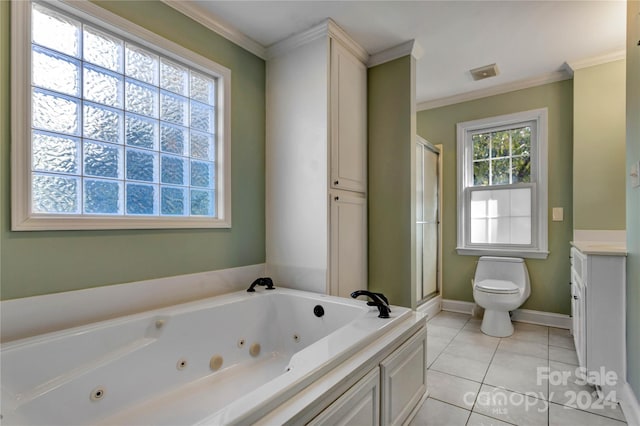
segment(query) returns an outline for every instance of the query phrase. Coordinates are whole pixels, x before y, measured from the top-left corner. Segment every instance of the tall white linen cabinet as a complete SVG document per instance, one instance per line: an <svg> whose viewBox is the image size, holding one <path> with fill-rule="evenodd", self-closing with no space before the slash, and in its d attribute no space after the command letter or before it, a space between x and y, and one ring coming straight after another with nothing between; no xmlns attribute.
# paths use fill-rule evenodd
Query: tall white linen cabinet
<svg viewBox="0 0 640 426"><path fill-rule="evenodd" d="M266 154L266 245L267 272L277 283L287 287L346 297L354 290L367 289L367 67L368 54L331 20L327 21L303 33L291 37L269 48L267 61Z"/></svg>

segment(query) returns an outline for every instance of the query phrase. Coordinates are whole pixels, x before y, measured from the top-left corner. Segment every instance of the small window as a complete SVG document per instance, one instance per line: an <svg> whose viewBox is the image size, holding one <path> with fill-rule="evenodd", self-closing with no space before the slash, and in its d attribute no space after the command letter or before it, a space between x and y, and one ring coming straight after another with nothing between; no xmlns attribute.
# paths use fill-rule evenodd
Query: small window
<svg viewBox="0 0 640 426"><path fill-rule="evenodd" d="M14 61L26 72L14 73L15 130L13 141L16 153L13 159L14 179L14 230L215 227L230 227L229 140L228 122L229 70L146 31L87 2L74 2L73 7L63 3L15 2L14 7Z"/></svg>
<svg viewBox="0 0 640 426"><path fill-rule="evenodd" d="M458 123L458 253L463 254L478 255L487 254L542 258L547 256L546 124L547 116L546 109L531 111L469 122Z"/></svg>

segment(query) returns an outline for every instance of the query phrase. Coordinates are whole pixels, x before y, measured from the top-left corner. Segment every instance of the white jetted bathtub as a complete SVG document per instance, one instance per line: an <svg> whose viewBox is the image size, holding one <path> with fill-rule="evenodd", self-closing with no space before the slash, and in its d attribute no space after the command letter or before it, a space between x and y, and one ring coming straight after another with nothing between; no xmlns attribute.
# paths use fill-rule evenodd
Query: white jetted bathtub
<svg viewBox="0 0 640 426"><path fill-rule="evenodd" d="M33 337L3 344L1 354L1 405L2 425L38 424L51 425L109 424L130 425L174 425L242 423L273 410L411 315L409 308L392 307L391 319L380 319L376 308L367 306L365 302L279 288L270 292L261 288L255 293L239 292Z"/></svg>

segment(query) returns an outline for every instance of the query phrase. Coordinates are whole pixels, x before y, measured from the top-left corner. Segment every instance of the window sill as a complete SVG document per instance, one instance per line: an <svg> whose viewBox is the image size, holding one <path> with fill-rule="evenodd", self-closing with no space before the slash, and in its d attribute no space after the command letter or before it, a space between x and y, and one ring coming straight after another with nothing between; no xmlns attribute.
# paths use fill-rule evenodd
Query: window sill
<svg viewBox="0 0 640 426"><path fill-rule="evenodd" d="M457 247L456 250L459 255L478 256L496 256L515 257L535 259L545 259L549 256L549 251L537 250L527 250L491 249L471 248Z"/></svg>

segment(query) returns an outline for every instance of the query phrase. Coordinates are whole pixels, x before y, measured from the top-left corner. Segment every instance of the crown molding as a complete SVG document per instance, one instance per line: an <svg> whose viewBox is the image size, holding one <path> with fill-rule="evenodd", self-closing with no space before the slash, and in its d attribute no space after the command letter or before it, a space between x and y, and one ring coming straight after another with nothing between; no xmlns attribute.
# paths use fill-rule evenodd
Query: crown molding
<svg viewBox="0 0 640 426"><path fill-rule="evenodd" d="M555 82L566 80L572 77L566 70L544 74L539 76L487 88L431 100L417 104L417 110L421 111L483 98L538 86Z"/></svg>
<svg viewBox="0 0 640 426"><path fill-rule="evenodd" d="M604 54L583 59L569 62L565 62L564 67L572 76L575 71L581 69L619 60L626 59L626 50L622 49Z"/></svg>
<svg viewBox="0 0 640 426"><path fill-rule="evenodd" d="M396 59L402 57L410 55L414 57L416 60L421 58L424 53L424 50L416 40L411 40L390 48L370 56L367 66L370 67L376 66Z"/></svg>
<svg viewBox="0 0 640 426"><path fill-rule="evenodd" d="M191 3L179 0L161 0L162 2L221 36L250 52L263 59L267 58L266 50L264 46L249 37L218 17L213 15L209 12L205 13L199 8Z"/></svg>
<svg viewBox="0 0 640 426"><path fill-rule="evenodd" d="M369 56L368 52L357 43L340 27L330 18L329 18L305 31L298 33L268 47L266 51L267 52L266 59L271 59L322 37L330 37L336 39L342 44L363 63L367 63Z"/></svg>

